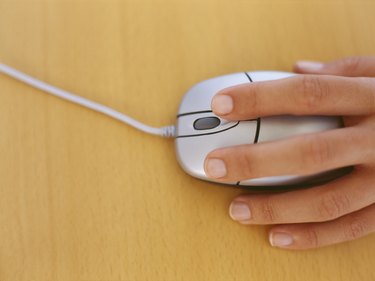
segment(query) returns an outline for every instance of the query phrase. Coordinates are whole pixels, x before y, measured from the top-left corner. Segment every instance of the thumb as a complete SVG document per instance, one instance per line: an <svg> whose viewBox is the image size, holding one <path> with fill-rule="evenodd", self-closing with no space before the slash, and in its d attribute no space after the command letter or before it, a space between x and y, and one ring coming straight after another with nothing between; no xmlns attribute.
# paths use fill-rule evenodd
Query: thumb
<svg viewBox="0 0 375 281"><path fill-rule="evenodd" d="M375 77L375 56L370 56L364 57L349 57L339 60L331 62L325 63L313 61L298 61L294 66L294 70L296 73L307 74L317 74L336 75L340 76L363 77Z"/></svg>

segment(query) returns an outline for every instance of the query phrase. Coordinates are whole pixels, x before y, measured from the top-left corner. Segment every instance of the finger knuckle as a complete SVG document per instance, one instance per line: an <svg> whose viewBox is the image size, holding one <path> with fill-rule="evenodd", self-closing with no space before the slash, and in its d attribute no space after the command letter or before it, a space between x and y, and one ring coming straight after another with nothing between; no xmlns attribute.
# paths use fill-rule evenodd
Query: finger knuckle
<svg viewBox="0 0 375 281"><path fill-rule="evenodd" d="M302 150L303 168L310 170L313 168L319 169L319 168L327 163L332 157L332 149L330 143L324 137L317 135L313 136L307 136L304 143L302 146Z"/></svg>
<svg viewBox="0 0 375 281"><path fill-rule="evenodd" d="M264 222L269 223L276 223L278 220L278 218L275 204L274 200L270 197L268 198L264 198L261 203L260 205L260 209L262 218L261 218Z"/></svg>
<svg viewBox="0 0 375 281"><path fill-rule="evenodd" d="M298 95L300 98L300 102L299 102L301 106L309 111L313 112L317 110L321 105L326 97L328 93L327 85L324 84L318 76L310 75L302 75L300 79L301 79L300 84L300 95Z"/></svg>
<svg viewBox="0 0 375 281"><path fill-rule="evenodd" d="M344 233L345 239L348 240L353 240L361 237L368 233L368 227L369 229L368 223L365 219L357 217L354 217L345 228Z"/></svg>
<svg viewBox="0 0 375 281"><path fill-rule="evenodd" d="M257 160L256 159L256 154L254 150L250 147L247 147L246 150L244 148L241 152L240 150L239 156L234 160L238 163L236 164L237 168L237 172L242 175L239 176L242 178L246 178L248 179L256 177L257 173L256 164Z"/></svg>
<svg viewBox="0 0 375 281"><path fill-rule="evenodd" d="M319 203L317 207L318 209L318 220L321 221L333 220L341 216L347 212L350 208L350 199L346 194L335 191L327 191L321 195Z"/></svg>
<svg viewBox="0 0 375 281"><path fill-rule="evenodd" d="M347 57L340 61L340 65L344 72L344 74L349 74L358 72L360 68L361 64L361 58L359 57Z"/></svg>
<svg viewBox="0 0 375 281"><path fill-rule="evenodd" d="M258 83L251 83L251 87L249 87L247 88L248 92L247 96L249 97L244 102L244 106L241 107L239 113L242 114L246 114L249 112L256 113L258 110L259 90L260 92Z"/></svg>
<svg viewBox="0 0 375 281"><path fill-rule="evenodd" d="M368 165L374 162L375 156L375 145L374 141L375 137L375 126L364 126L347 138L347 142L348 146L356 146L362 148L358 152L359 154L356 159L360 159L360 163L355 167L361 168L360 164Z"/></svg>
<svg viewBox="0 0 375 281"><path fill-rule="evenodd" d="M363 109L363 113L374 113L375 111L375 78L363 77L357 77L356 76L354 85L355 85L353 92L357 93L358 98L361 104Z"/></svg>
<svg viewBox="0 0 375 281"><path fill-rule="evenodd" d="M305 230L304 237L305 237L305 241L309 248L316 248L320 245L319 236L316 230L312 225L311 227L307 227Z"/></svg>
<svg viewBox="0 0 375 281"><path fill-rule="evenodd" d="M369 78L369 80L368 82L371 89L370 93L368 94L369 98L369 108L370 113L375 113L375 78Z"/></svg>

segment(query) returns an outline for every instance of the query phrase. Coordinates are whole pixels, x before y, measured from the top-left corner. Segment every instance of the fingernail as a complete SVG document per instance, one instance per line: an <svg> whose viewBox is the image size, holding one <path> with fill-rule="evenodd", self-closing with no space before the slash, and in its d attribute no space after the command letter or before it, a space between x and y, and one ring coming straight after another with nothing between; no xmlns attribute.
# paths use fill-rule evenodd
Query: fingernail
<svg viewBox="0 0 375 281"><path fill-rule="evenodd" d="M269 241L272 246L279 247L283 247L290 246L294 241L293 237L289 234L284 232L271 232L269 236Z"/></svg>
<svg viewBox="0 0 375 281"><path fill-rule="evenodd" d="M324 65L323 63L314 61L298 61L296 64L298 68L307 71L317 71L322 69Z"/></svg>
<svg viewBox="0 0 375 281"><path fill-rule="evenodd" d="M208 159L206 163L205 168L207 175L212 178L221 178L225 176L226 176L227 172L226 166L223 160L219 159Z"/></svg>
<svg viewBox="0 0 375 281"><path fill-rule="evenodd" d="M230 96L221 94L213 97L211 105L212 109L216 114L221 115L229 114L233 109L233 100Z"/></svg>
<svg viewBox="0 0 375 281"><path fill-rule="evenodd" d="M242 222L240 221L244 221L246 224L249 222L247 221L251 219L251 212L249 208L248 204L247 204L243 202L235 202L235 201L231 203L229 210L230 217L234 220Z"/></svg>

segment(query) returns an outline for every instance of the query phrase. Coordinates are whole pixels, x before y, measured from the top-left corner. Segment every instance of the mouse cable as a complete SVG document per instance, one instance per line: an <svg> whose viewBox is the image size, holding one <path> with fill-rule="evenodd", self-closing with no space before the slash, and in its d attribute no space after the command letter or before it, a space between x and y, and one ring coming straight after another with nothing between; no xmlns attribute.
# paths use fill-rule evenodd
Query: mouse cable
<svg viewBox="0 0 375 281"><path fill-rule="evenodd" d="M111 108L88 99L81 97L69 92L48 84L44 82L23 73L13 68L6 65L0 63L0 72L40 90L52 95L71 102L101 113L108 116L120 121L137 129L146 133L160 136L165 137L175 137L175 126L171 125L158 128L151 127L136 120Z"/></svg>

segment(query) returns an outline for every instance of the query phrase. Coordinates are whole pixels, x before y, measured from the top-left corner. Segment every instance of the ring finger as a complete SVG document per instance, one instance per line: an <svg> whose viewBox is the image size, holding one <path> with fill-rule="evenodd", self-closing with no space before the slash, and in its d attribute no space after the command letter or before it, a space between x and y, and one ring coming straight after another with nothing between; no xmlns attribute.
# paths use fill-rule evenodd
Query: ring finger
<svg viewBox="0 0 375 281"><path fill-rule="evenodd" d="M256 195L252 194L248 195L241 195L234 199L230 207L230 216L235 220L243 224L277 224L296 223L317 222L330 221L373 204L375 201L375 190L373 184L375 177L372 169L363 167L361 168L356 168L351 174L330 183L317 187L313 188L282 193Z"/></svg>

